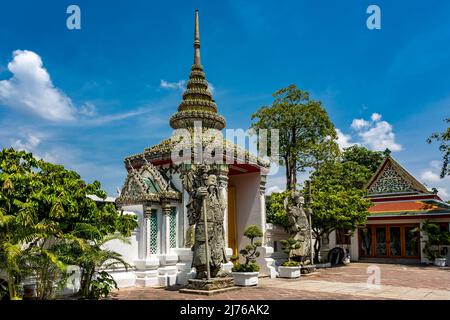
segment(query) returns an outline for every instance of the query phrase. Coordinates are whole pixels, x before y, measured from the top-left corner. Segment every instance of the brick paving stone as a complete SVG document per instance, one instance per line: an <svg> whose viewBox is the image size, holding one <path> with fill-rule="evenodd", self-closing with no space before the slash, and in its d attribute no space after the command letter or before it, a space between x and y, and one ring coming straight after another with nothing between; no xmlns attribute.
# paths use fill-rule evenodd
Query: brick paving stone
<svg viewBox="0 0 450 320"><path fill-rule="evenodd" d="M372 299L450 299L450 268L440 268L432 266L385 264L376 264L381 270L381 289L368 288L366 283L369 275L366 270L375 263L351 263L350 265L325 269L321 269L314 273L297 279L277 279L261 278L257 287L242 288L236 291L227 292L211 296L200 296L178 292L179 286L167 289L163 288L124 288L112 293L110 299L141 300L203 300L207 299L216 300L270 300L289 299L300 300L323 299L331 300Z"/></svg>

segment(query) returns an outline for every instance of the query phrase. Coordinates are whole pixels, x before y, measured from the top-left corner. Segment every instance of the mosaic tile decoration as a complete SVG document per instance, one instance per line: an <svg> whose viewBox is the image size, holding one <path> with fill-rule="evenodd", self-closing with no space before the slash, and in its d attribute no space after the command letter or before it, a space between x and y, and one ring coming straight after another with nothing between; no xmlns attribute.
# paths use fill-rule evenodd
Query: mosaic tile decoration
<svg viewBox="0 0 450 320"><path fill-rule="evenodd" d="M170 248L176 248L176 222L177 212L176 207L171 207L171 210L169 220L169 240Z"/></svg>
<svg viewBox="0 0 450 320"><path fill-rule="evenodd" d="M151 213L150 218L148 221L149 235L149 243L150 253L152 254L156 254L158 250L158 244L157 240L158 236L158 218L157 211L156 209L152 209Z"/></svg>
<svg viewBox="0 0 450 320"><path fill-rule="evenodd" d="M410 183L403 178L395 169L391 164L388 164L384 170L382 174L375 183L371 186L369 190L369 194L378 194L387 193L404 192L412 191L414 190Z"/></svg>

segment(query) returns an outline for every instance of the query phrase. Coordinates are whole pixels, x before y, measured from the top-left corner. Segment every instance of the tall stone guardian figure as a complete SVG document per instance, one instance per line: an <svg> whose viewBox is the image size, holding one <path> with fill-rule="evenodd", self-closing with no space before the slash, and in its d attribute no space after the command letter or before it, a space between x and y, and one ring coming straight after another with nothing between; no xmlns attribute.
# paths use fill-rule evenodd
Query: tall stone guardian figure
<svg viewBox="0 0 450 320"><path fill-rule="evenodd" d="M183 174L183 184L190 196L190 200L187 206L189 223L191 226L195 226L194 244L192 248L193 252L193 260L192 265L197 271L197 279L207 278L208 259L209 261L210 276L213 278L217 276L221 268L221 264L227 262L225 252L224 229L224 214L225 205L220 192L217 177L217 170L207 165L194 165Z"/></svg>
<svg viewBox="0 0 450 320"><path fill-rule="evenodd" d="M296 192L292 192L291 196L286 197L284 201L284 206L287 213L288 220L290 224L289 231L290 235L294 238L300 241L301 246L297 253L303 257L309 257L311 248L310 233L310 227L307 215L305 211L304 206L305 201L303 196L299 192L295 191Z"/></svg>

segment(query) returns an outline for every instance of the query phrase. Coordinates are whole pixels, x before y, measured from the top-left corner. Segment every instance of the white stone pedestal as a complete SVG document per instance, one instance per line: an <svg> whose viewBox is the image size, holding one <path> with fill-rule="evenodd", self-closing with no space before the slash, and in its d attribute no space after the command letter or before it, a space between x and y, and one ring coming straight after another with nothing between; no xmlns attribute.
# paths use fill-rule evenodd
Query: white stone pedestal
<svg viewBox="0 0 450 320"><path fill-rule="evenodd" d="M159 259L153 258L149 258L147 259L139 259L134 261L136 268L135 274L136 278L135 285L138 286L148 287L149 286L158 286L158 268L160 264Z"/></svg>
<svg viewBox="0 0 450 320"><path fill-rule="evenodd" d="M263 246L258 249L260 252L260 256L257 260L257 264L258 263L260 267L260 272L259 270L260 275L267 276L271 278L276 278L277 276L277 272L275 266L275 261L272 257L273 252L273 248L268 246Z"/></svg>
<svg viewBox="0 0 450 320"><path fill-rule="evenodd" d="M178 270L176 265L178 261L178 255L174 253L165 254L159 255L160 263L161 268L158 268L158 284L161 286L172 286L176 284Z"/></svg>
<svg viewBox="0 0 450 320"><path fill-rule="evenodd" d="M195 278L196 273L192 266L193 251L189 248L177 248L172 251L178 255L178 263L176 264L177 270L177 275L176 284L184 285L188 284L188 280Z"/></svg>

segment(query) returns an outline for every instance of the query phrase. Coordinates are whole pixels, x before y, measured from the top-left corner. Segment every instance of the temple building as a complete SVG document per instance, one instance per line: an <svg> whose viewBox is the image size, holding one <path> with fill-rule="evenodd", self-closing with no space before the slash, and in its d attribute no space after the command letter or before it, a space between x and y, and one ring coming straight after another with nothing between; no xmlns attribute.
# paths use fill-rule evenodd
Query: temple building
<svg viewBox="0 0 450 320"><path fill-rule="evenodd" d="M184 165L173 162L173 152L178 140L169 138L157 144L147 148L142 152L124 159L127 176L119 197L115 200L117 207L129 214L135 214L138 218L139 226L131 240L131 245L113 244L113 248L124 255L127 260L135 269L131 272L122 271L113 273L120 286L167 286L177 284L184 284L196 274L191 267L192 260L193 228L188 224L187 208L189 197L182 180ZM222 138L223 150L219 157L224 162L218 165L218 182L225 204L224 217L225 239L227 246L226 253L228 257L238 253L238 249L247 244L242 234L248 225L257 225L265 232L266 225L265 202L265 183L270 164L265 160L252 155L247 151ZM203 131L211 129L221 132L226 126L225 118L219 114L217 106L208 85L200 58L200 39L198 10L195 14L194 43L194 60L182 99L177 111L168 121L174 130L184 130L188 135L193 133L195 124L200 122ZM263 238L263 245L259 259L262 275L275 276L274 262L271 258L272 248L264 245L267 241ZM231 270L232 263L228 262L222 265L224 270ZM233 152L225 152L231 148Z"/></svg>
<svg viewBox="0 0 450 320"><path fill-rule="evenodd" d="M434 192L429 190L389 155L384 160L366 186L368 193L367 197L374 203L369 209L369 215L364 228L360 228L350 237L342 229L331 234L321 254L326 257L327 251L337 246L348 249L351 255L351 259L355 261L380 261L404 263L429 263L423 251L427 238L420 230L424 221L428 219L435 224L446 230L450 230L450 204L446 203Z"/></svg>

